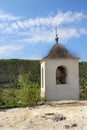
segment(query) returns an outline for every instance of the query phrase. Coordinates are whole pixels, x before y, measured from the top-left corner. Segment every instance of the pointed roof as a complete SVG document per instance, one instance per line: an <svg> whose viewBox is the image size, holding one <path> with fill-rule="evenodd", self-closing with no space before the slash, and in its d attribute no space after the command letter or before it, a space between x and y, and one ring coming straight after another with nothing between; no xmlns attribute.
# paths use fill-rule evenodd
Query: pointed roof
<svg viewBox="0 0 87 130"><path fill-rule="evenodd" d="M56 44L52 47L47 56L42 59L42 60L45 59L53 59L57 58L55 59L60 58L66 58L79 59L79 58L74 56L68 52L68 51L63 45L59 44L58 39L59 41L59 38L57 34L57 27L55 28L56 30L56 39L55 37Z"/></svg>
<svg viewBox="0 0 87 130"><path fill-rule="evenodd" d="M47 59L52 58L52 59L55 58L53 59L58 58L78 58L76 57L75 57L71 54L69 53L67 49L63 46L59 44L55 44L51 49L46 57L45 57L42 59L47 58Z"/></svg>

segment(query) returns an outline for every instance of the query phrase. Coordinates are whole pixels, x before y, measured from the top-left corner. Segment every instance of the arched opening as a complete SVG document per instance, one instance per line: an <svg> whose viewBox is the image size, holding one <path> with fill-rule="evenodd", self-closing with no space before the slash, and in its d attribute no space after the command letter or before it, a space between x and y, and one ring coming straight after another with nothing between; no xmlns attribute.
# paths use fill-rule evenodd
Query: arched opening
<svg viewBox="0 0 87 130"><path fill-rule="evenodd" d="M59 66L56 71L56 84L66 84L66 71L65 67L61 66Z"/></svg>
<svg viewBox="0 0 87 130"><path fill-rule="evenodd" d="M43 87L43 66L42 68L42 89Z"/></svg>

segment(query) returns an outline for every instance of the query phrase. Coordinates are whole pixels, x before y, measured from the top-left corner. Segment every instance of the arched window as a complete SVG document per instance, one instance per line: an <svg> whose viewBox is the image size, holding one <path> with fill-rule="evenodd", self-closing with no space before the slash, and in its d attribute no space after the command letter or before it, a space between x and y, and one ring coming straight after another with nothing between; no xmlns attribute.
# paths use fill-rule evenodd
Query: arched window
<svg viewBox="0 0 87 130"><path fill-rule="evenodd" d="M59 66L56 71L56 84L65 84L66 82L66 71L64 67L60 66Z"/></svg>
<svg viewBox="0 0 87 130"><path fill-rule="evenodd" d="M42 68L42 88L43 86L43 66Z"/></svg>

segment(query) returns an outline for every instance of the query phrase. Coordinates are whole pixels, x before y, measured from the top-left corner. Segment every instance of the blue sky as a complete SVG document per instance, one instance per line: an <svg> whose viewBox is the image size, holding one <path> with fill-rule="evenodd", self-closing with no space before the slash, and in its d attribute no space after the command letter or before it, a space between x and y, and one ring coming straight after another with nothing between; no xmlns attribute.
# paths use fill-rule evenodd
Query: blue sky
<svg viewBox="0 0 87 130"><path fill-rule="evenodd" d="M0 0L0 59L14 59L12 58L21 59L40 59L47 55L50 49L55 43L55 28L57 25L59 39L59 43L66 47L73 55L80 57L80 61L87 61L87 0Z"/></svg>

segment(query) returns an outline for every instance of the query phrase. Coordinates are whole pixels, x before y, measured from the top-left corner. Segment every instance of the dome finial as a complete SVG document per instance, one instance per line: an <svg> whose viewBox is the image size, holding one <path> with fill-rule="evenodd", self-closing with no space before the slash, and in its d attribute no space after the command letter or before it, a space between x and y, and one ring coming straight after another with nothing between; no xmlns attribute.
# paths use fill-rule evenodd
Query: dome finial
<svg viewBox="0 0 87 130"><path fill-rule="evenodd" d="M56 35L56 39L55 37L56 44L58 44L58 40L59 40L57 33L57 26L55 27Z"/></svg>

